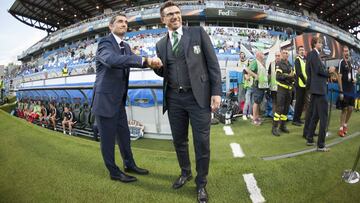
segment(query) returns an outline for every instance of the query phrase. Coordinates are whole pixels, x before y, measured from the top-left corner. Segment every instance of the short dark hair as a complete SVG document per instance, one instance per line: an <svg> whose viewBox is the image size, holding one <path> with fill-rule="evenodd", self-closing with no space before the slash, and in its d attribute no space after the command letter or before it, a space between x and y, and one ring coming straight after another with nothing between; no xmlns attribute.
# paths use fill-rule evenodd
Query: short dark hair
<svg viewBox="0 0 360 203"><path fill-rule="evenodd" d="M311 40L311 47L314 48L315 48L316 43L321 42L322 42L322 39L316 36L314 36Z"/></svg>
<svg viewBox="0 0 360 203"><path fill-rule="evenodd" d="M300 48L304 48L304 46L298 46L298 50L299 52Z"/></svg>
<svg viewBox="0 0 360 203"><path fill-rule="evenodd" d="M114 24L114 22L115 22L117 17L120 16L126 17L126 15L122 13L119 13L115 15L110 19L109 24Z"/></svg>
<svg viewBox="0 0 360 203"><path fill-rule="evenodd" d="M347 47L348 50L350 48L346 45L344 45L343 48L344 51Z"/></svg>
<svg viewBox="0 0 360 203"><path fill-rule="evenodd" d="M165 8L175 6L179 8L179 9L181 8L177 5L179 4L177 4L170 0L171 1L166 1L165 3L161 5L160 10L160 15L163 16L163 11Z"/></svg>

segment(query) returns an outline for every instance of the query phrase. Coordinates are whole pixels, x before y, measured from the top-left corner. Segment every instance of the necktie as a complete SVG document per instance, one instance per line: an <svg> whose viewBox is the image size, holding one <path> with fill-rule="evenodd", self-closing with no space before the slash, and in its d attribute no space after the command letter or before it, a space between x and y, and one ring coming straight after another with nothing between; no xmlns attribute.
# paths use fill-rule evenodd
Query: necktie
<svg viewBox="0 0 360 203"><path fill-rule="evenodd" d="M124 43L122 40L119 44L120 47L120 51L121 55L125 55L125 48ZM124 76L126 76L122 79L127 80L129 76L129 70L130 72L129 68L125 68L124 70L123 68Z"/></svg>
<svg viewBox="0 0 360 203"><path fill-rule="evenodd" d="M177 54L178 50L179 41L178 36L177 30L176 32L175 30L172 34L173 39L173 43L172 50L174 54Z"/></svg>
<svg viewBox="0 0 360 203"><path fill-rule="evenodd" d="M120 51L121 55L125 55L125 50L124 43L122 40L119 44L120 48Z"/></svg>

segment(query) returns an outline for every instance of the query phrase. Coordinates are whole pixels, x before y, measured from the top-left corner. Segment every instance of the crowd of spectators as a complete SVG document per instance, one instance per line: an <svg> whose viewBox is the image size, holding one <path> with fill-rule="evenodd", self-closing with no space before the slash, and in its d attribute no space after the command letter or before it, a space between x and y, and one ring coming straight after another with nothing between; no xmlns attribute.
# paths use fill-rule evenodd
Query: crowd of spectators
<svg viewBox="0 0 360 203"><path fill-rule="evenodd" d="M40 56L27 63L23 63L18 69L13 70L12 75L14 77L20 76L24 76L40 72L45 72L51 69L62 68L65 64L72 65L91 63L95 61L95 51L97 47L97 43L95 39L80 41L68 46L56 49L57 50L49 51L44 53Z"/></svg>

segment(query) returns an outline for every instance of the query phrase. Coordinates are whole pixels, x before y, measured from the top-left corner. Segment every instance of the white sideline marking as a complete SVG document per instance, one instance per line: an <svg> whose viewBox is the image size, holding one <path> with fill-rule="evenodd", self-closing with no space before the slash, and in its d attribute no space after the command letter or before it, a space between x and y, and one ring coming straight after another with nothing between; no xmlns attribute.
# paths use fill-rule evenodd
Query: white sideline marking
<svg viewBox="0 0 360 203"><path fill-rule="evenodd" d="M253 203L262 203L266 202L265 198L263 197L261 193L261 189L257 186L257 182L253 174L254 173L249 173L251 174L243 174L243 177L245 181L247 188L250 194L250 197Z"/></svg>
<svg viewBox="0 0 360 203"><path fill-rule="evenodd" d="M230 135L234 135L234 133L231 127L229 126L224 126L223 129L225 132L225 134L229 136Z"/></svg>
<svg viewBox="0 0 360 203"><path fill-rule="evenodd" d="M236 158L241 158L245 156L245 155L240 145L241 144L235 143L231 143L230 146L232 148L233 156Z"/></svg>

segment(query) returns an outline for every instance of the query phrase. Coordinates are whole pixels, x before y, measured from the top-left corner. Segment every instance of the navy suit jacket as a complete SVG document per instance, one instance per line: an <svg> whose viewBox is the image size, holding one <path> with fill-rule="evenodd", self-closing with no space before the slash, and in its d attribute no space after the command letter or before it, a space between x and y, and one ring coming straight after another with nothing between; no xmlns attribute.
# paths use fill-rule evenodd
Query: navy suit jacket
<svg viewBox="0 0 360 203"><path fill-rule="evenodd" d="M210 39L208 35L202 27L189 27L183 26L183 35L180 41L181 42L185 52L185 58L189 74L192 91L199 106L203 108L210 107L210 100L211 96L217 95L221 96L222 92L221 87L221 73L217 57ZM156 74L164 78L163 84L164 86L163 103L163 112L165 113L167 109L166 95L168 82L167 59L167 46L169 39L170 41L168 34L158 42L157 41L156 48L157 55L161 60L164 66L160 69L154 69Z"/></svg>
<svg viewBox="0 0 360 203"><path fill-rule="evenodd" d="M118 112L121 106L125 106L128 88L130 67L144 68L142 62L142 57L133 54L128 44L124 42L125 52L124 56L121 53L120 47L111 33L110 35L103 38L99 41L96 57L96 79L93 90L92 111L96 116L113 117L117 111Z"/></svg>
<svg viewBox="0 0 360 203"><path fill-rule="evenodd" d="M307 81L307 85L309 88L311 94L322 95L326 95L327 93L327 82L329 75L329 74L326 68L322 62L321 62L319 54L314 49L308 54L306 64L306 70L308 78Z"/></svg>

